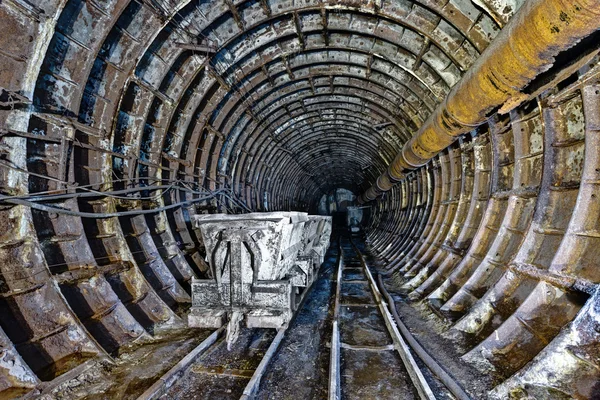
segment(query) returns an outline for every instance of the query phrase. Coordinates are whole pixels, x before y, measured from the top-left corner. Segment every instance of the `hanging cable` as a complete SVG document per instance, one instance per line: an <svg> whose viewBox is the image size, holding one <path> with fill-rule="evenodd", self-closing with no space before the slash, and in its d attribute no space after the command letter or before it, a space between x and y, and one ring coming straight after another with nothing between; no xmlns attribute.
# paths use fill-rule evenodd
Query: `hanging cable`
<svg viewBox="0 0 600 400"><path fill-rule="evenodd" d="M9 199L4 196L0 195L0 202L5 202L10 204L27 206L31 208L50 213L62 214L80 217L83 218L100 219L147 214L152 214L171 209L181 207L186 207L196 203L208 200L218 195L222 191L218 190L206 196L183 202L180 202L165 206L144 210L145 209L127 211L104 213L99 213L74 211L58 207L41 204L32 201L21 199Z"/></svg>
<svg viewBox="0 0 600 400"><path fill-rule="evenodd" d="M0 160L0 165L28 175L37 177L43 179L57 182L67 186L64 188L51 190L35 193L36 195L50 193L54 193L58 191L69 190L84 190L97 195L101 196L111 192L105 191L107 192L98 191L93 189L89 189L90 187L103 185L118 182L133 181L146 180L154 182L163 181L159 178L141 177L126 179L114 179L109 181L105 181L79 186L72 185L68 182L49 176L29 171L19 167L10 164ZM22 196L5 196L8 198L19 198Z"/></svg>

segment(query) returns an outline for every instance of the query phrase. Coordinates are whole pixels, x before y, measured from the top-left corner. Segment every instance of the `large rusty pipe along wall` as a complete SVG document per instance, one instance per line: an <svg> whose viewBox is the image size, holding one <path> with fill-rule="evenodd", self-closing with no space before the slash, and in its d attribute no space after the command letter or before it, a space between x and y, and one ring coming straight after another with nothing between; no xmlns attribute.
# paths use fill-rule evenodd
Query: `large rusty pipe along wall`
<svg viewBox="0 0 600 400"><path fill-rule="evenodd" d="M557 55L573 47L580 41L600 28L600 1L531 0L526 2L471 68L453 88L448 95L414 136L406 143L385 172L378 178L376 183L359 197L359 202L363 203L376 199L381 193L389 191L398 181L403 179L406 171L421 167L456 140L459 135L469 132L487 121L494 112L507 113L531 97L523 92L534 79L551 68Z"/></svg>

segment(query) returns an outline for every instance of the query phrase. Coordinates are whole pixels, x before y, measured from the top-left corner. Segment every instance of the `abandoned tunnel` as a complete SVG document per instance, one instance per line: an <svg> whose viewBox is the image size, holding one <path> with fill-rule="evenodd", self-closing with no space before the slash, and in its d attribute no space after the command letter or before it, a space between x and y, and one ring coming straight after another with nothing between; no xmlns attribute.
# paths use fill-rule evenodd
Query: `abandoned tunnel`
<svg viewBox="0 0 600 400"><path fill-rule="evenodd" d="M274 212L334 213L334 232L322 271L323 282L317 280L294 323L321 338L310 357L327 360L334 341L330 337L331 315L315 316L335 293L335 257L356 266L367 263L395 300L394 311L430 355L473 398L516 399L600 399L600 55L600 0L0 0L0 398L54 399L137 398L213 331L188 327L193 281L210 277L210 256L194 218L208 214L240 214ZM290 393L295 368L291 353L288 371L262 381L256 398L328 398L328 372L317 371ZM421 392L414 395L363 390L342 373L342 398L424 398ZM341 369L370 370L369 380L395 374L395 370L353 365L348 344ZM201 398L203 387L190 387L162 398ZM309 337L290 328L281 348L290 352L289 341ZM435 397L457 397L432 384ZM356 211L361 218L344 218L347 208ZM372 348L369 354L384 354L387 348ZM279 392L267 392L277 377Z"/></svg>

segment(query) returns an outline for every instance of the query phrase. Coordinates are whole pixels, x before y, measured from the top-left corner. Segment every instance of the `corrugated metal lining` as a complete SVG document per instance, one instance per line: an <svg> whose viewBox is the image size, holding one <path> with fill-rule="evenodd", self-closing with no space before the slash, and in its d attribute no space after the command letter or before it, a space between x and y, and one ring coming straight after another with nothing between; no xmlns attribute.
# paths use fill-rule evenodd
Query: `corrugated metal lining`
<svg viewBox="0 0 600 400"><path fill-rule="evenodd" d="M360 194L372 185L486 48L522 3L514 0L389 1L321 0L182 1L170 0L4 0L0 5L3 33L0 37L0 180L3 196L0 254L0 345L5 349L0 378L0 397L21 394L100 358L109 358L128 344L151 341L155 333L184 325L180 317L189 304L190 280L206 273L202 240L189 221L194 213L316 209L321 196L340 186ZM568 78L502 117L497 115L410 174L372 207L369 235L372 248L388 261L389 271L412 300L424 301L440 318L451 322L448 334L473 348L464 358L483 368L494 367L508 378L491 394L497 398L569 396L592 399L598 392L597 245L598 120L598 76L595 61L577 69L562 59ZM561 2L564 8L586 2Z"/></svg>

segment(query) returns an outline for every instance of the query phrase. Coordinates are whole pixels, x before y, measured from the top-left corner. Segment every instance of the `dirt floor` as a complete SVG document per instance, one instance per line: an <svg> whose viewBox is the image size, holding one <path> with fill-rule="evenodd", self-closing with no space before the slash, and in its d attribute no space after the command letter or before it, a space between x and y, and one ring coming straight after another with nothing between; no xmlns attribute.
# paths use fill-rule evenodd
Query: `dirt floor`
<svg viewBox="0 0 600 400"><path fill-rule="evenodd" d="M239 337L230 350L227 349L227 344L224 338L219 341L206 352L199 357L194 362L161 399L168 400L214 399L225 400L236 400L240 398L246 386L262 359L276 333L275 329L254 329L242 328Z"/></svg>
<svg viewBox="0 0 600 400"><path fill-rule="evenodd" d="M152 342L138 345L124 350L121 355L112 362L101 361L95 362L88 368L73 379L67 380L55 388L47 396L41 396L45 400L79 399L94 400L134 400L206 338L210 335L211 330L187 329L176 332L170 332L166 335L155 337Z"/></svg>
<svg viewBox="0 0 600 400"><path fill-rule="evenodd" d="M395 302L398 313L409 330L417 340L428 352L467 392L474 399L486 399L486 393L498 383L492 374L483 374L460 358L467 350L461 347L456 343L442 336L444 323L425 306L420 303L413 304L407 303L406 299L388 289Z"/></svg>

